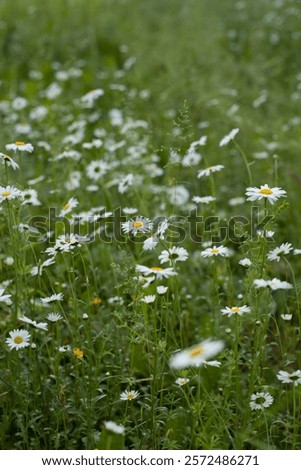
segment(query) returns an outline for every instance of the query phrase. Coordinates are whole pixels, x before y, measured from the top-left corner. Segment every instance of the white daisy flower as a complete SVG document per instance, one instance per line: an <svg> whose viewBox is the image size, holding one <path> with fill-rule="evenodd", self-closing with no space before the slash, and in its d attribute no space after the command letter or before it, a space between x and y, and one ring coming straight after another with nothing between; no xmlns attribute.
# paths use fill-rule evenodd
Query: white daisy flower
<svg viewBox="0 0 301 470"><path fill-rule="evenodd" d="M139 392L137 391L132 390L128 391L125 391L120 394L120 400L125 401L130 401L137 398L139 396Z"/></svg>
<svg viewBox="0 0 301 470"><path fill-rule="evenodd" d="M69 179L64 185L67 190L71 191L80 187L81 176L82 176L80 172L78 171L74 171L70 173Z"/></svg>
<svg viewBox="0 0 301 470"><path fill-rule="evenodd" d="M29 340L31 335L26 330L20 329L16 329L10 332L9 331L10 338L5 339L5 342L9 347L11 350L14 349L18 350L26 347L30 345Z"/></svg>
<svg viewBox="0 0 301 470"><path fill-rule="evenodd" d="M188 254L187 250L181 247L179 247L173 246L173 247L167 250L163 250L159 256L160 263L162 264L166 262L170 262L170 265L179 261L185 261L187 260L189 255Z"/></svg>
<svg viewBox="0 0 301 470"><path fill-rule="evenodd" d="M185 384L189 383L190 379L186 378L178 377L180 378L176 379L175 383L180 386L187 385Z"/></svg>
<svg viewBox="0 0 301 470"><path fill-rule="evenodd" d="M122 209L122 212L127 215L132 215L138 212L138 210L139 209L130 207L126 207Z"/></svg>
<svg viewBox="0 0 301 470"><path fill-rule="evenodd" d="M281 314L281 318L286 321L290 321L292 318L292 314Z"/></svg>
<svg viewBox="0 0 301 470"><path fill-rule="evenodd" d="M250 307L244 305L240 307L226 307L220 311L224 315L228 315L228 317L230 317L234 315L238 315L241 316L245 313L249 313L251 311Z"/></svg>
<svg viewBox="0 0 301 470"><path fill-rule="evenodd" d="M12 186L5 186L7 187L0 186L0 203L4 201L5 200L10 200L18 198L21 199L22 197L22 192L16 188Z"/></svg>
<svg viewBox="0 0 301 470"><path fill-rule="evenodd" d="M11 296L10 294L6 294L4 295L5 288L4 290L4 288L0 288L0 302L3 302L7 304L5 305L11 305L12 303L11 298L10 300Z"/></svg>
<svg viewBox="0 0 301 470"><path fill-rule="evenodd" d="M166 293L168 289L168 287L160 285L161 286L157 286L157 293L160 295L162 295Z"/></svg>
<svg viewBox="0 0 301 470"><path fill-rule="evenodd" d="M292 383L295 385L300 385L301 383L301 370L298 370L290 373L285 371L282 371L281 369L277 375L278 380L279 380L283 383Z"/></svg>
<svg viewBox="0 0 301 470"><path fill-rule="evenodd" d="M205 258L219 255L223 257L229 257L230 255L230 250L222 245L218 247L216 246L214 246L205 250L201 251L201 256Z"/></svg>
<svg viewBox="0 0 301 470"><path fill-rule="evenodd" d="M110 431L116 434L124 435L125 431L125 427L121 425L119 425L112 421L107 421L103 423L106 430Z"/></svg>
<svg viewBox="0 0 301 470"><path fill-rule="evenodd" d="M153 275L156 279L160 280L164 278L169 278L169 277L177 275L177 273L172 269L174 268L169 268L153 267L149 268L143 265L137 265L136 267L136 271L142 273L143 276L149 276Z"/></svg>
<svg viewBox="0 0 301 470"><path fill-rule="evenodd" d="M122 230L126 233L130 233L134 235L134 236L138 234L136 233L141 233L150 232L153 227L153 223L147 218L140 216L138 216L133 219L131 219L128 221L124 223L122 223Z"/></svg>
<svg viewBox="0 0 301 470"><path fill-rule="evenodd" d="M275 278L274 278L270 281L269 282L269 286L271 289L272 290L284 289L285 290L291 289L293 288L292 284L289 283L285 281L280 281L279 279Z"/></svg>
<svg viewBox="0 0 301 470"><path fill-rule="evenodd" d="M273 290L282 289L292 289L293 287L291 284L285 281L281 281L276 278L271 279L273 280L256 279L254 280L254 284L256 288L261 288L270 287L272 291Z"/></svg>
<svg viewBox="0 0 301 470"><path fill-rule="evenodd" d="M64 346L60 346L58 349L59 352L67 352L71 351L71 346L69 345L62 345Z"/></svg>
<svg viewBox="0 0 301 470"><path fill-rule="evenodd" d="M82 144L82 147L86 149L99 148L102 146L103 146L103 141L100 139L94 139L90 142L86 142Z"/></svg>
<svg viewBox="0 0 301 470"><path fill-rule="evenodd" d="M37 323L35 320L31 320L31 319L25 316L20 316L22 317L17 318L21 321L31 325L39 329L45 330L46 331L48 330L48 326L47 323L41 322Z"/></svg>
<svg viewBox="0 0 301 470"><path fill-rule="evenodd" d="M50 313L45 317L48 321L49 321L54 323L64 318L58 313L54 312Z"/></svg>
<svg viewBox="0 0 301 470"><path fill-rule="evenodd" d="M149 303L153 303L155 301L156 297L155 295L147 295L141 298L142 303L143 302L149 304Z"/></svg>
<svg viewBox="0 0 301 470"><path fill-rule="evenodd" d="M229 134L228 134L222 138L219 144L219 147L222 147L227 145L230 141L234 140L235 136L238 134L239 130L239 128L235 128L231 130Z"/></svg>
<svg viewBox="0 0 301 470"><path fill-rule="evenodd" d="M291 243L282 243L280 246L270 251L267 255L268 260L272 261L276 261L279 262L281 258L281 256L288 254L289 254L290 251L293 250Z"/></svg>
<svg viewBox="0 0 301 470"><path fill-rule="evenodd" d="M8 144L5 146L6 150L10 151L11 150L15 152L18 151L32 153L34 149L33 145L30 143L26 143L22 141L17 141L14 143Z"/></svg>
<svg viewBox="0 0 301 470"><path fill-rule="evenodd" d="M158 238L155 236L151 236L153 237L148 237L143 243L143 251L150 251L154 249L157 245L159 242Z"/></svg>
<svg viewBox="0 0 301 470"><path fill-rule="evenodd" d="M15 170L19 169L19 165L9 156L1 152L0 153L0 158L2 163L10 167L14 170Z"/></svg>
<svg viewBox="0 0 301 470"><path fill-rule="evenodd" d="M268 239L273 238L273 237L275 233L274 231L268 230L257 230L256 233L261 237Z"/></svg>
<svg viewBox="0 0 301 470"><path fill-rule="evenodd" d="M286 197L286 191L278 187L274 187L272 188L267 185L269 184L265 184L260 186L260 188L254 187L248 187L246 190L246 196L248 196L247 201L256 201L265 198L273 205L280 197Z"/></svg>
<svg viewBox="0 0 301 470"><path fill-rule="evenodd" d="M102 160L95 160L90 162L86 168L86 173L88 178L94 181L97 181L107 173L110 167L106 161Z"/></svg>
<svg viewBox="0 0 301 470"><path fill-rule="evenodd" d="M263 410L271 406L274 400L273 396L270 394L266 392L258 392L251 395L249 406L250 406L251 410Z"/></svg>
<svg viewBox="0 0 301 470"><path fill-rule="evenodd" d="M204 176L208 176L213 173L221 171L225 167L222 165L213 165L215 166L206 167L208 168L199 171L197 175L198 178L200 178Z"/></svg>
<svg viewBox="0 0 301 470"><path fill-rule="evenodd" d="M94 104L95 101L100 97L104 95L104 91L102 89L98 88L99 89L95 89L87 93L81 97L81 101L84 105L84 106L88 108L92 108Z"/></svg>
<svg viewBox="0 0 301 470"><path fill-rule="evenodd" d="M30 205L37 206L41 205L41 203L38 198L38 194L36 190L34 189L26 189L22 191L22 195L23 199L22 205Z"/></svg>
<svg viewBox="0 0 301 470"><path fill-rule="evenodd" d="M165 234L168 229L169 225L170 225L168 219L165 219L159 223L156 231L156 235L157 235L159 239L164 240L165 238Z"/></svg>
<svg viewBox="0 0 301 470"><path fill-rule="evenodd" d="M62 217L71 212L74 208L78 206L79 203L77 199L73 197L71 197L68 201L63 207L59 215L61 217Z"/></svg>
<svg viewBox="0 0 301 470"><path fill-rule="evenodd" d="M12 108L17 111L23 110L28 104L28 100L25 98L17 96L12 101Z"/></svg>
<svg viewBox="0 0 301 470"><path fill-rule="evenodd" d="M239 263L241 265L245 267L248 267L252 265L252 263L250 259L248 258L244 258L240 260Z"/></svg>
<svg viewBox="0 0 301 470"><path fill-rule="evenodd" d="M224 342L219 340L215 341L208 339L204 341L187 349L177 352L170 358L169 364L172 369L182 369L188 367L197 367L201 366L211 357L219 353L224 347ZM207 365L211 365L208 362Z"/></svg>
<svg viewBox="0 0 301 470"><path fill-rule="evenodd" d="M182 161L182 166L184 167L188 167L198 165L202 158L201 154L195 151L195 149L191 148L190 148L187 153L183 158Z"/></svg>
<svg viewBox="0 0 301 470"><path fill-rule="evenodd" d="M205 197L194 196L191 200L197 204L201 203L206 204L210 204L208 203L212 202L216 201L216 198L211 196L203 196Z"/></svg>
<svg viewBox="0 0 301 470"><path fill-rule="evenodd" d="M57 293L59 294L54 294L48 297L42 298L40 298L42 304L46 304L55 301L59 301L63 300L63 293Z"/></svg>

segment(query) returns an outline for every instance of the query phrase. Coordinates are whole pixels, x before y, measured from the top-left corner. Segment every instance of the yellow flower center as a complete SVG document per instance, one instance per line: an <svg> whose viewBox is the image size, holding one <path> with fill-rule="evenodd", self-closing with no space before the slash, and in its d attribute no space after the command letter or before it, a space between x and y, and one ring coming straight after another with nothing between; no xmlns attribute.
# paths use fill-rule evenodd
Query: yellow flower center
<svg viewBox="0 0 301 470"><path fill-rule="evenodd" d="M92 304L95 305L99 305L101 303L101 299L99 297L95 297L92 301Z"/></svg>
<svg viewBox="0 0 301 470"><path fill-rule="evenodd" d="M197 357L203 354L204 352L204 348L201 346L198 346L194 347L194 348L190 350L189 355L189 356L193 358L196 357Z"/></svg>
<svg viewBox="0 0 301 470"><path fill-rule="evenodd" d="M25 144L25 142L19 141L15 142L15 145L20 146L24 146Z"/></svg>
<svg viewBox="0 0 301 470"><path fill-rule="evenodd" d="M130 400L134 399L135 397L135 395L131 393L128 393L127 395L127 399Z"/></svg>
<svg viewBox="0 0 301 470"><path fill-rule="evenodd" d="M232 307L231 310L232 313L239 313L240 311L240 307Z"/></svg>
<svg viewBox="0 0 301 470"><path fill-rule="evenodd" d="M16 336L14 339L14 343L19 344L23 343L24 340L22 336Z"/></svg>
<svg viewBox="0 0 301 470"><path fill-rule="evenodd" d="M76 357L81 358L83 358L84 353L82 352L84 351L80 350L80 348L75 348L73 349L73 353Z"/></svg>
<svg viewBox="0 0 301 470"><path fill-rule="evenodd" d="M164 269L160 267L151 267L150 269L153 271L161 271Z"/></svg>
<svg viewBox="0 0 301 470"><path fill-rule="evenodd" d="M68 204L64 205L63 210L65 211L69 209L70 208L70 204L66 203Z"/></svg>
<svg viewBox="0 0 301 470"><path fill-rule="evenodd" d="M273 194L273 191L272 190L268 188L263 188L265 189L260 189L259 192L260 194L265 195L269 195Z"/></svg>
<svg viewBox="0 0 301 470"><path fill-rule="evenodd" d="M2 196L5 197L7 197L11 195L11 192L7 191L3 191L5 192L2 192Z"/></svg>
<svg viewBox="0 0 301 470"><path fill-rule="evenodd" d="M142 228L144 225L142 221L136 221L133 223L133 227L136 228Z"/></svg>
<svg viewBox="0 0 301 470"><path fill-rule="evenodd" d="M219 249L211 249L211 253L214 254L215 254L219 253Z"/></svg>

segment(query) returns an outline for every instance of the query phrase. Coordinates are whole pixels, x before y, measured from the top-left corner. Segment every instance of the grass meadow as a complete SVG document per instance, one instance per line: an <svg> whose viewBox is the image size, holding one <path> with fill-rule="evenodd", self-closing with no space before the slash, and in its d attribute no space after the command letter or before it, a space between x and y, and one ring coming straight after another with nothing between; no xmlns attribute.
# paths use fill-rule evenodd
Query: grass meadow
<svg viewBox="0 0 301 470"><path fill-rule="evenodd" d="M0 449L301 449L301 359L300 346L301 214L300 134L301 118L301 2L293 0L165 0L50 0L0 0L0 133Z"/></svg>

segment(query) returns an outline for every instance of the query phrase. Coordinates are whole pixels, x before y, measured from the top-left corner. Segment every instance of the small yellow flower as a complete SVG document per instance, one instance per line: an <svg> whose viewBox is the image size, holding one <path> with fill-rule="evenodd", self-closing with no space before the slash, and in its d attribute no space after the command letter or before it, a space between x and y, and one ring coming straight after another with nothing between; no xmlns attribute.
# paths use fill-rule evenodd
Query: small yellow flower
<svg viewBox="0 0 301 470"><path fill-rule="evenodd" d="M99 305L102 301L100 297L96 296L92 301L92 304L95 305Z"/></svg>
<svg viewBox="0 0 301 470"><path fill-rule="evenodd" d="M79 348L74 348L73 350L73 354L77 357L81 359L82 359L84 355L83 351Z"/></svg>

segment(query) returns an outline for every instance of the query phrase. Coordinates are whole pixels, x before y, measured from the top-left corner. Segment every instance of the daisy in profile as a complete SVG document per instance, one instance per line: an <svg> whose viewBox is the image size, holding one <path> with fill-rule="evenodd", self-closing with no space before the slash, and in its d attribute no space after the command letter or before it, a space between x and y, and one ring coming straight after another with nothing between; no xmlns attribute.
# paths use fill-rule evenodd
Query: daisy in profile
<svg viewBox="0 0 301 470"><path fill-rule="evenodd" d="M225 168L224 167L223 165L213 165L215 166L206 167L208 168L199 171L197 175L198 178L200 178L204 176L208 176L215 172L218 172Z"/></svg>
<svg viewBox="0 0 301 470"><path fill-rule="evenodd" d="M142 273L142 275L147 276L153 276L157 279L160 280L164 278L169 278L169 277L177 275L177 273L172 269L174 268L169 268L153 267L149 268L143 265L137 265L136 267L136 271Z"/></svg>
<svg viewBox="0 0 301 470"><path fill-rule="evenodd" d="M15 170L19 169L19 165L9 156L1 152L0 153L0 159L2 163L10 167L14 170Z"/></svg>
<svg viewBox="0 0 301 470"><path fill-rule="evenodd" d="M16 329L10 332L9 333L10 337L6 339L6 343L12 351L12 349L14 349L18 350L29 346L30 342L29 344L30 335L26 330L20 329Z"/></svg>
<svg viewBox="0 0 301 470"><path fill-rule="evenodd" d="M186 378L178 377L180 378L176 379L175 383L181 387L182 386L187 384L188 382L189 384L190 379Z"/></svg>
<svg viewBox="0 0 301 470"><path fill-rule="evenodd" d="M247 201L255 201L260 200L264 198L268 200L272 205L281 197L286 197L286 191L278 187L274 187L272 188L267 185L269 184L265 184L260 186L260 188L254 187L248 187L246 190L246 196L248 196Z"/></svg>
<svg viewBox="0 0 301 470"><path fill-rule="evenodd" d="M141 301L147 304L152 303L155 301L156 297L155 295L147 295L143 297L142 296Z"/></svg>
<svg viewBox="0 0 301 470"><path fill-rule="evenodd" d="M11 305L12 303L11 299L9 298L11 298L11 294L4 294L5 289L4 288L0 288L0 302L3 302L7 304L5 305Z"/></svg>
<svg viewBox="0 0 301 470"><path fill-rule="evenodd" d="M222 315L226 315L229 317L234 316L232 315L237 315L241 316L245 313L249 313L251 311L250 307L244 305L240 307L225 307L225 308L221 310Z"/></svg>
<svg viewBox="0 0 301 470"><path fill-rule="evenodd" d="M32 153L34 149L33 145L30 143L26 143L22 141L17 141L14 143L8 144L5 146L6 150L11 151L9 150L16 152L18 151Z"/></svg>
<svg viewBox="0 0 301 470"><path fill-rule="evenodd" d="M231 130L229 134L228 134L222 138L219 144L219 147L222 147L227 145L230 141L234 140L234 139L238 133L239 132L239 128L235 128Z"/></svg>
<svg viewBox="0 0 301 470"><path fill-rule="evenodd" d="M143 243L143 251L151 251L156 247L159 242L157 236L153 236L146 238Z"/></svg>
<svg viewBox="0 0 301 470"><path fill-rule="evenodd" d="M250 267L252 264L251 260L248 258L244 258L240 260L239 263L241 265L245 267Z"/></svg>
<svg viewBox="0 0 301 470"><path fill-rule="evenodd" d="M10 200L18 198L18 199L22 199L22 192L16 188L12 186L8 186L4 187L0 186L0 203L4 201L5 200Z"/></svg>
<svg viewBox="0 0 301 470"><path fill-rule="evenodd" d="M172 369L182 369L188 367L199 367L203 365L213 365L209 362L208 364L207 359L219 353L224 347L224 342L219 340L215 341L208 339L187 349L177 352L170 358L169 364ZM213 361L215 366L218 366L217 361Z"/></svg>
<svg viewBox="0 0 301 470"><path fill-rule="evenodd" d="M120 394L120 400L125 401L131 401L135 399L139 396L139 392L137 391L132 390L128 391L125 391Z"/></svg>
<svg viewBox="0 0 301 470"><path fill-rule="evenodd" d="M282 371L281 369L277 375L278 380L282 382L283 383L292 383L295 385L300 385L301 383L301 370L298 370L290 373L285 371Z"/></svg>
<svg viewBox="0 0 301 470"><path fill-rule="evenodd" d="M289 283L285 281L281 281L276 278L271 279L273 280L255 279L254 282L254 286L257 288L263 288L268 287L272 290L285 289L283 290L291 289L294 287Z"/></svg>
<svg viewBox="0 0 301 470"><path fill-rule="evenodd" d="M78 206L78 201L76 198L72 197L68 200L68 201L63 207L59 215L61 217L62 217L71 212L74 208Z"/></svg>
<svg viewBox="0 0 301 470"><path fill-rule="evenodd" d="M293 250L291 243L283 243L278 247L270 251L267 255L268 260L272 261L276 261L279 262L282 256L289 254L291 250Z"/></svg>
<svg viewBox="0 0 301 470"><path fill-rule="evenodd" d="M263 410L271 406L274 400L273 396L270 394L266 392L258 392L251 395L249 406L250 406L251 410Z"/></svg>
<svg viewBox="0 0 301 470"><path fill-rule="evenodd" d="M168 287L161 285L159 286L157 286L157 292L159 295L163 295L167 292L168 288Z"/></svg>
<svg viewBox="0 0 301 470"><path fill-rule="evenodd" d="M181 247L178 247L174 246L168 250L163 250L159 256L160 263L162 264L166 262L170 262L170 265L179 261L186 261L188 258L188 254L187 250Z"/></svg>
<svg viewBox="0 0 301 470"><path fill-rule="evenodd" d="M281 314L281 318L286 321L290 321L292 318L292 314Z"/></svg>
<svg viewBox="0 0 301 470"><path fill-rule="evenodd" d="M39 323L34 320L31 319L25 316L21 316L20 318L19 316L19 320L35 327L38 329L41 329L47 331L48 329L48 324L44 322L39 322Z"/></svg>
<svg viewBox="0 0 301 470"><path fill-rule="evenodd" d="M55 301L59 301L63 300L63 293L57 293L59 294L54 294L51 296L39 299L41 300L42 304L46 304Z"/></svg>
<svg viewBox="0 0 301 470"><path fill-rule="evenodd" d="M201 256L205 258L219 255L223 257L229 257L230 255L230 250L222 245L218 247L216 246L215 246L208 248L200 252Z"/></svg>
<svg viewBox="0 0 301 470"><path fill-rule="evenodd" d="M46 317L47 320L53 323L55 323L64 318L58 313L54 312L51 313L49 313Z"/></svg>
<svg viewBox="0 0 301 470"><path fill-rule="evenodd" d="M147 218L140 216L138 216L124 223L122 223L122 230L126 233L130 233L135 236L138 233L143 233L150 232L153 226L153 223Z"/></svg>

